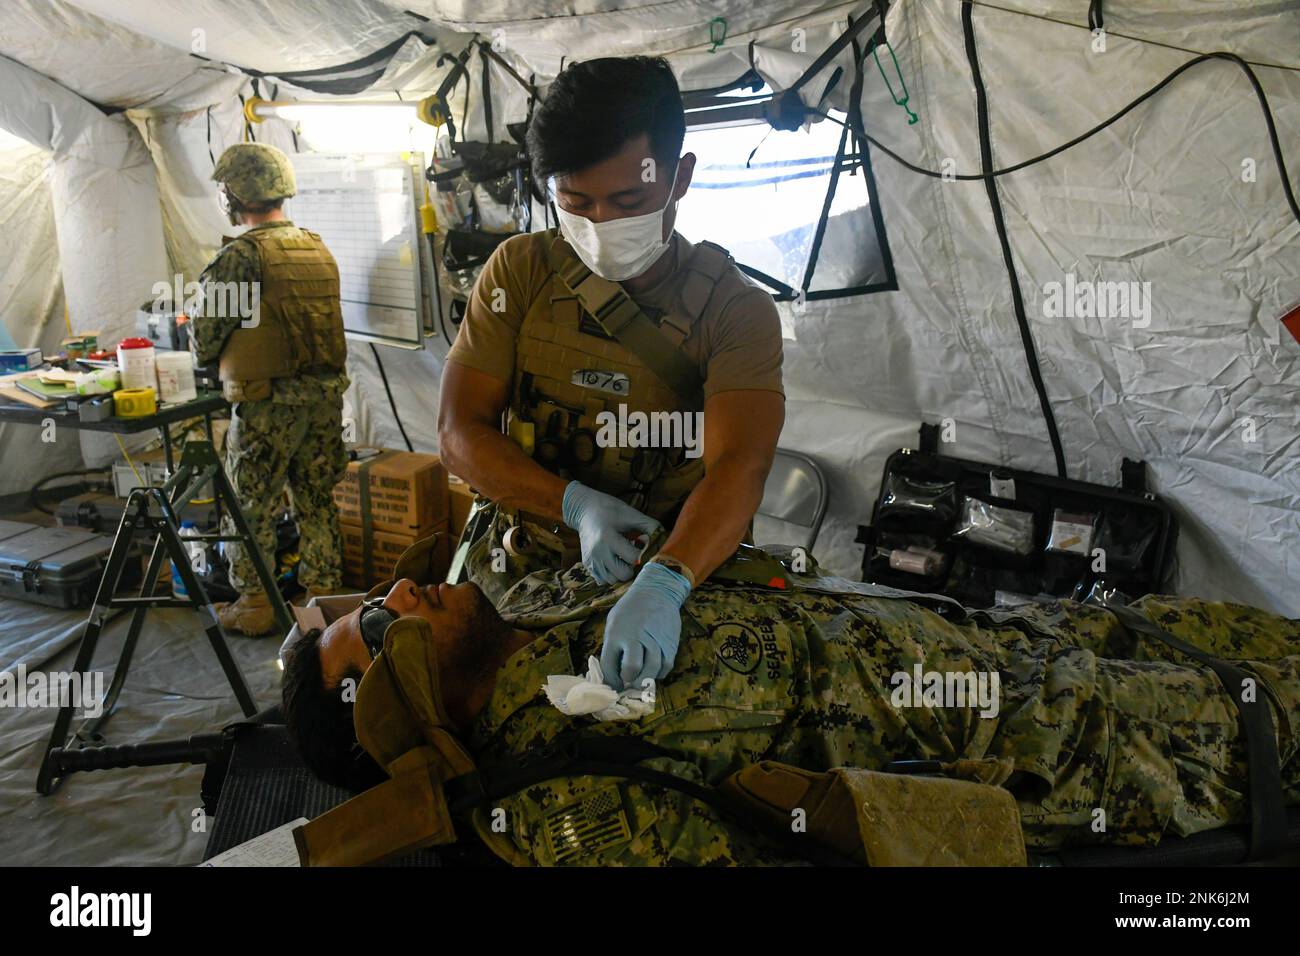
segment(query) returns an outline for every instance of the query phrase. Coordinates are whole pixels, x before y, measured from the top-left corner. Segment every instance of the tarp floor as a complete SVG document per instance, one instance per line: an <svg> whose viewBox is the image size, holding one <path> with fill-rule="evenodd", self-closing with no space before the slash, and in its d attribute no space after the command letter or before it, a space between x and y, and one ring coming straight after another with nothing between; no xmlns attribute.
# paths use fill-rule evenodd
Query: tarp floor
<svg viewBox="0 0 1300 956"><path fill-rule="evenodd" d="M179 765L74 773L51 796L38 795L34 786L43 750L57 712L52 708L0 707L0 859L5 865L94 866L191 865L200 862L214 820L204 817L199 793L203 766ZM194 612L167 608L149 611L117 709L103 730L107 744L137 743L213 732L243 716ZM85 611L62 611L0 599L0 670L16 671L18 664L47 673L72 670ZM277 662L278 637L227 638L260 710L277 702L280 674ZM104 672L104 687L108 686L129 625L129 615L122 615L104 630L91 669Z"/></svg>

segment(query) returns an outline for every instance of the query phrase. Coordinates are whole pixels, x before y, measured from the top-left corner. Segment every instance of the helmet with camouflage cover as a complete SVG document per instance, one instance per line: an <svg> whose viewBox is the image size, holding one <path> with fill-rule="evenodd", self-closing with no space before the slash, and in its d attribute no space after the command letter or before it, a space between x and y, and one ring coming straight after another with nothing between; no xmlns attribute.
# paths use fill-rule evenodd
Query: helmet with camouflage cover
<svg viewBox="0 0 1300 956"><path fill-rule="evenodd" d="M221 183L241 203L264 203L293 196L296 192L296 181L293 167L287 155L279 149L268 144L251 142L232 145L225 150L216 164L211 179Z"/></svg>

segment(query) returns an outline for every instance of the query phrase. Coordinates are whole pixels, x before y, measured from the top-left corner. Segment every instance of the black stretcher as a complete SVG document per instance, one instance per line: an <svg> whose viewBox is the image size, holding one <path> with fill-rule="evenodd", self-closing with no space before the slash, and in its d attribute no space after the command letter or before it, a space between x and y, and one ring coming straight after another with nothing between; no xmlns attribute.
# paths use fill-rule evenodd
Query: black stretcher
<svg viewBox="0 0 1300 956"><path fill-rule="evenodd" d="M202 789L205 809L216 817L203 857L204 861L280 826L300 818L313 819L352 797L348 790L324 782L315 777L303 763L283 724L250 722L234 730L228 751L207 763ZM387 865L405 867L445 866L439 851L430 849L416 852ZM275 711L262 713L256 720L263 719Z"/></svg>
<svg viewBox="0 0 1300 956"><path fill-rule="evenodd" d="M209 761L203 784L204 805L216 818L203 859L211 857L298 818L312 819L347 800L352 793L316 779L301 761L283 724L265 723L236 725L226 758ZM1030 853L1029 865L1044 867L1176 867L1237 865L1246 862L1251 852L1250 828L1243 826L1204 832L1187 837L1165 837L1157 847L1076 847L1050 854ZM399 866L503 865L477 844L469 846L423 850L388 865ZM1288 850L1300 850L1300 806L1286 810ZM272 710L257 719L279 719Z"/></svg>

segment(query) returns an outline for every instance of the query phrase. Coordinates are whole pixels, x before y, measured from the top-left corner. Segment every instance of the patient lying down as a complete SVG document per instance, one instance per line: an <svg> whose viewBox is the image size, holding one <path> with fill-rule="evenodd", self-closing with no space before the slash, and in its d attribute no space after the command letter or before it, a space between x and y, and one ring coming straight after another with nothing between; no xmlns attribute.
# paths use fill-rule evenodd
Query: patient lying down
<svg viewBox="0 0 1300 956"><path fill-rule="evenodd" d="M534 575L507 594L498 610L474 584L426 586L399 579L381 600L299 640L287 656L284 689L285 719L309 766L320 776L358 789L385 776L357 742L381 739L361 722L371 669L390 621L407 621L406 633L429 643L427 684L449 732L477 766L507 766L566 733L638 739L663 749L640 764L710 788L765 760L788 765L795 796L777 815L789 821L801 798L823 793L813 773L846 767L868 782L893 761L933 760L958 777L998 791L1028 848L1042 850L1078 844L1156 844L1165 834L1184 835L1248 820L1246 749L1237 706L1214 671L1149 637L1137 637L1106 609L1068 602L1007 612L940 615L918 601L811 589L702 584L683 607L682 643L670 676L655 688L649 715L608 724L560 713L541 690L551 675L585 673L588 658L599 655L605 618L618 592L568 573ZM557 777L495 800L490 815L475 814L473 826L494 851L512 862L542 864L772 864L792 861L791 849L684 792L625 777L578 774ZM1296 731L1300 724L1300 624L1252 608L1187 599L1148 597L1133 607L1169 633L1214 656L1236 661L1249 677L1242 691L1270 709L1286 803L1300 802ZM935 790L929 799L960 800L964 791Z"/></svg>

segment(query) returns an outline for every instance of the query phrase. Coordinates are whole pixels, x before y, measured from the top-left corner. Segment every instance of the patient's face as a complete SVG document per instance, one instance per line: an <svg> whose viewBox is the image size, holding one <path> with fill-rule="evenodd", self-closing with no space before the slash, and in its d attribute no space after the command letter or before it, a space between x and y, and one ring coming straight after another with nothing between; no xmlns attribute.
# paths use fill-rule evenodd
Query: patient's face
<svg viewBox="0 0 1300 956"><path fill-rule="evenodd" d="M436 642L454 644L481 626L486 619L498 619L495 610L481 590L472 583L419 586L409 579L401 579L395 583L384 600L384 607L400 616L417 616L429 622ZM326 683L332 685L353 666L364 673L373 661L361 635L360 618L362 608L358 609L330 625L322 635L319 646Z"/></svg>

